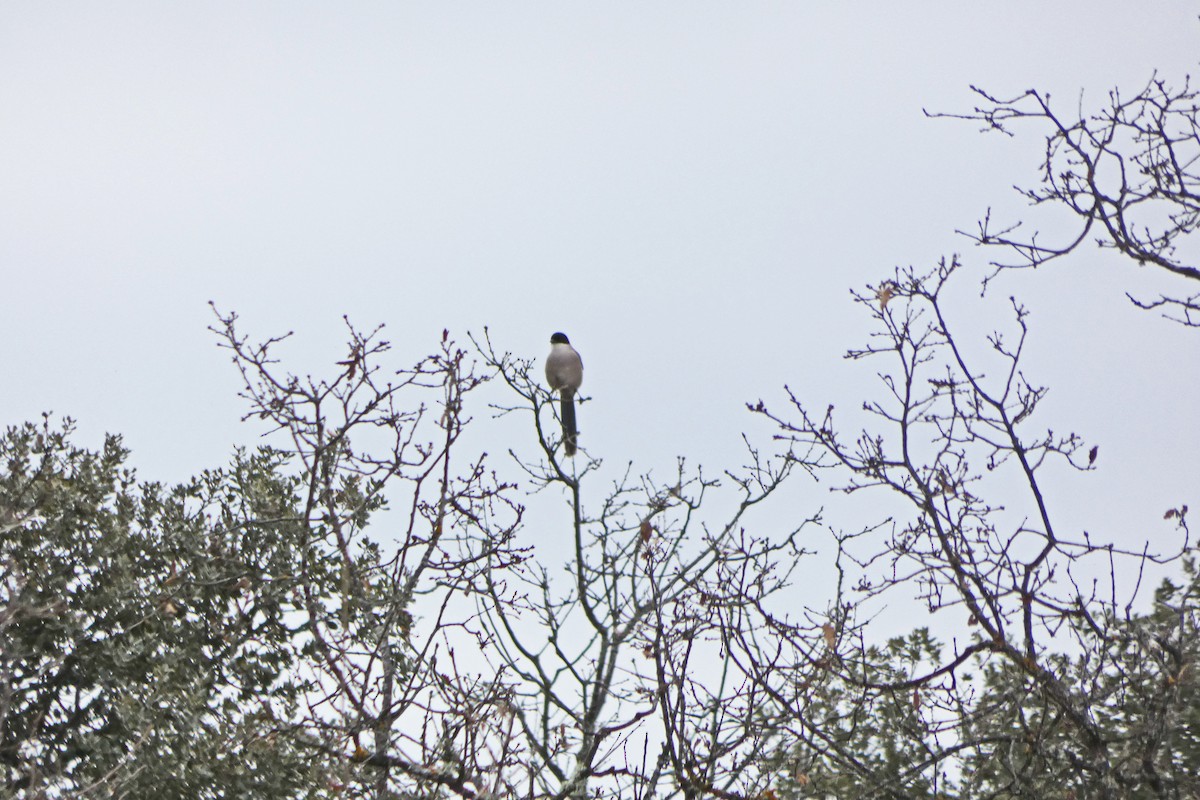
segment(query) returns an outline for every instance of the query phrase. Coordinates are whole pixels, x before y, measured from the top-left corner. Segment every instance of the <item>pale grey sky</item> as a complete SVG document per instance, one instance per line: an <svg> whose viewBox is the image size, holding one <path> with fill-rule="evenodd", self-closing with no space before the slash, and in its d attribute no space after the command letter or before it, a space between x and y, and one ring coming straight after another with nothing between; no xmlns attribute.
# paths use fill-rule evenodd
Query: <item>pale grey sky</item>
<svg viewBox="0 0 1200 800"><path fill-rule="evenodd" d="M247 332L261 336L295 330L294 367L313 368L342 356L341 314L366 327L385 322L403 365L434 348L443 327L460 337L488 325L499 346L541 359L552 331L566 330L586 361L581 444L613 464L662 469L684 454L718 469L740 463L738 431L769 437L741 406L762 396L779 407L785 382L815 403L858 404L872 374L839 358L867 335L866 318L849 303L847 289L884 278L895 264L925 264L956 251L980 266L985 257L956 235L991 207L1013 216L1024 211L1010 186L1033 183L1041 139L1035 129L1014 140L978 134L973 124L929 120L921 109L963 111L972 106L971 83L1005 95L1037 86L1067 104L1098 102L1113 85L1139 89L1155 69L1176 82L1197 66L1200 27L1194 2L665 3L52 3L7 1L0 6L0 361L4 367L0 422L9 425L49 411L76 416L90 444L105 430L124 433L144 477L176 480L226 460L234 443L254 444L257 430L239 424L238 378L208 331L210 299L242 315ZM1125 525L1151 535L1165 508L1190 500L1197 509L1200 371L1197 336L1130 308L1122 295L1147 273L1088 253L1049 271L1006 277L993 299L1020 294L1034 310L1029 370L1053 387L1042 424L1079 431L1101 446L1101 471L1071 485L1079 525Z"/></svg>

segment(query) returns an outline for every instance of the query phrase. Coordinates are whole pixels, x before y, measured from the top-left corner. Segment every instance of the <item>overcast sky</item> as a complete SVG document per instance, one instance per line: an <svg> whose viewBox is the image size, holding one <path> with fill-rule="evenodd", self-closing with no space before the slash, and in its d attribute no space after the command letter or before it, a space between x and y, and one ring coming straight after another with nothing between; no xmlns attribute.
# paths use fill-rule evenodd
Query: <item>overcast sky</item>
<svg viewBox="0 0 1200 800"><path fill-rule="evenodd" d="M210 332L209 300L240 313L251 335L298 332L287 353L298 370L321 369L343 355L342 314L366 327L385 322L402 366L434 348L444 327L459 336L489 326L499 347L541 359L552 331L565 330L585 357L587 403L579 413L583 447L613 464L662 469L683 454L720 469L740 463L738 433L770 437L742 408L760 396L779 407L785 382L817 405L860 403L872 371L839 358L867 334L867 318L849 302L848 289L957 251L980 267L986 258L952 231L971 227L989 206L1014 218L1025 211L1010 186L1033 183L1042 139L1035 129L1016 139L978 134L976 124L927 119L921 110L968 111L971 83L1005 95L1036 87L1093 109L1113 86L1139 89L1155 70L1176 83L1197 66L1200 31L1193 2L659 3L55 3L6 1L0 4L0 341L0 423L14 424L50 410L78 418L84 441L95 446L103 431L123 432L144 478L176 480L226 461L234 444L254 444L259 430L239 423L238 378ZM1066 499L1081 526L1125 525L1139 536L1159 536L1163 510L1189 500L1199 510L1200 370L1197 335L1130 308L1122 292L1146 286L1147 272L1088 252L1052 270L1009 275L990 300L1017 293L1034 309L1029 371L1052 387L1042 424L1080 432L1101 446L1100 469Z"/></svg>

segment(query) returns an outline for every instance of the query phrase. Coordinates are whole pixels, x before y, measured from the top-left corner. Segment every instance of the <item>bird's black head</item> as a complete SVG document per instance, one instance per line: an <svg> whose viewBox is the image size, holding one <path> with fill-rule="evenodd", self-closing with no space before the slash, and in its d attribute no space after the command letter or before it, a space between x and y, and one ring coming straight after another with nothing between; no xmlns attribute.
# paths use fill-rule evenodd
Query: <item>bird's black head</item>
<svg viewBox="0 0 1200 800"><path fill-rule="evenodd" d="M556 332L552 334L550 341L553 344L569 344L569 339L564 333L560 332Z"/></svg>

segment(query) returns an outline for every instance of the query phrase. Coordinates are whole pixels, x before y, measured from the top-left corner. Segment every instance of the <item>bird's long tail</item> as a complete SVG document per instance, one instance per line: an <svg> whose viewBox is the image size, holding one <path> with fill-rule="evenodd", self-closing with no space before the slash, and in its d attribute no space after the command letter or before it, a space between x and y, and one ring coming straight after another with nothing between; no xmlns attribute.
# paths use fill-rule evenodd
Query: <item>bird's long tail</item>
<svg viewBox="0 0 1200 800"><path fill-rule="evenodd" d="M577 448L577 435L574 392L563 391L561 398L561 411L564 451L567 456L574 456Z"/></svg>

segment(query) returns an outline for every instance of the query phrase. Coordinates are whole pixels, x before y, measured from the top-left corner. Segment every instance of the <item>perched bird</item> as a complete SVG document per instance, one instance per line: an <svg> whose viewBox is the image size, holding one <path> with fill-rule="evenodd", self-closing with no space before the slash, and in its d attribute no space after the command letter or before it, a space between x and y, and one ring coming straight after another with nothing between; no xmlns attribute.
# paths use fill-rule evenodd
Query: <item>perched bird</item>
<svg viewBox="0 0 1200 800"><path fill-rule="evenodd" d="M551 351L546 360L545 367L547 382L552 392L559 391L561 400L561 417L563 433L564 451L567 456L573 456L577 448L577 434L574 397L582 382L583 366L579 354L571 345L567 336L559 331L551 336Z"/></svg>

